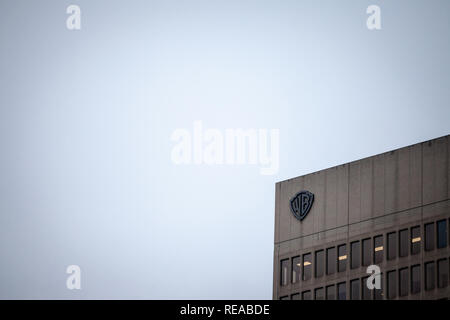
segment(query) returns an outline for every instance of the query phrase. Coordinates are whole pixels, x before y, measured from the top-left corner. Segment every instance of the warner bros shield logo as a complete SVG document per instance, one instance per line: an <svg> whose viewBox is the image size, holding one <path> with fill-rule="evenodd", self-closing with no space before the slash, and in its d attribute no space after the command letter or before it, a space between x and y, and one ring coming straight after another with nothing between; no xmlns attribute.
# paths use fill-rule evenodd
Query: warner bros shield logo
<svg viewBox="0 0 450 320"><path fill-rule="evenodd" d="M301 221L304 219L309 212L311 208L314 201L314 194L308 191L302 191L298 193L290 200L290 207L292 212L295 217Z"/></svg>

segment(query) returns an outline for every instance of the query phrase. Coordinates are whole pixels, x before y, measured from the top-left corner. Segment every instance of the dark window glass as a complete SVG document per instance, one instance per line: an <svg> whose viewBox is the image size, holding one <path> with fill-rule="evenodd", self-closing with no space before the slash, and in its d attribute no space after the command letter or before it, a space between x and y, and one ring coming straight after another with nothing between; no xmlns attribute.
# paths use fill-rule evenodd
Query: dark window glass
<svg viewBox="0 0 450 320"><path fill-rule="evenodd" d="M448 260L446 259L441 259L443 260L438 260L438 265L437 263L438 269L438 287L441 288L447 287L449 282L449 267Z"/></svg>
<svg viewBox="0 0 450 320"><path fill-rule="evenodd" d="M371 245L371 239L364 239L362 242L362 264L363 266L367 266L371 264L371 258L372 254Z"/></svg>
<svg viewBox="0 0 450 320"><path fill-rule="evenodd" d="M309 291L306 291L302 292L302 300L311 300L311 291L307 290Z"/></svg>
<svg viewBox="0 0 450 320"><path fill-rule="evenodd" d="M325 299L324 292L324 288L320 287L322 288L316 288L315 291L315 300L323 300Z"/></svg>
<svg viewBox="0 0 450 320"><path fill-rule="evenodd" d="M394 299L397 295L397 284L396 271L391 271L387 273L387 298L390 299Z"/></svg>
<svg viewBox="0 0 450 320"><path fill-rule="evenodd" d="M342 272L346 270L347 256L346 245L344 244L345 245L340 245L338 248L338 272Z"/></svg>
<svg viewBox="0 0 450 320"><path fill-rule="evenodd" d="M374 263L377 264L382 262L383 260L383 254L384 250L383 241L383 236L381 235L374 237Z"/></svg>
<svg viewBox="0 0 450 320"><path fill-rule="evenodd" d="M404 268L399 270L399 286L400 284L399 292L399 296L407 296L409 292L409 279L408 268Z"/></svg>
<svg viewBox="0 0 450 320"><path fill-rule="evenodd" d="M360 300L360 280L358 279L353 279L355 280L351 280L350 284L350 288L351 292L350 291L351 300Z"/></svg>
<svg viewBox="0 0 450 320"><path fill-rule="evenodd" d="M414 294L419 293L421 290L421 278L420 265L416 265L411 267L411 293Z"/></svg>
<svg viewBox="0 0 450 320"><path fill-rule="evenodd" d="M300 300L300 294L298 293L294 294L291 295L291 300Z"/></svg>
<svg viewBox="0 0 450 320"><path fill-rule="evenodd" d="M289 300L289 296L283 296L279 298L281 299L279 300Z"/></svg>
<svg viewBox="0 0 450 320"><path fill-rule="evenodd" d="M411 253L412 255L420 253L421 236L420 235L420 227L418 226L416 226L411 228Z"/></svg>
<svg viewBox="0 0 450 320"><path fill-rule="evenodd" d="M425 290L431 290L435 288L435 266L434 262L427 262L429 263L425 263Z"/></svg>
<svg viewBox="0 0 450 320"><path fill-rule="evenodd" d="M356 241L351 243L351 269L354 269L359 267L360 265L360 242L358 241Z"/></svg>
<svg viewBox="0 0 450 320"><path fill-rule="evenodd" d="M336 269L336 263L337 259L336 254L336 248L334 247L327 249L327 274L334 274Z"/></svg>
<svg viewBox="0 0 450 320"><path fill-rule="evenodd" d="M387 248L388 246L387 253L387 259L390 260L394 259L396 258L397 248L397 242L396 233L394 232L387 234Z"/></svg>
<svg viewBox="0 0 450 320"><path fill-rule="evenodd" d="M315 252L315 276L316 278L321 277L324 275L324 250L320 250Z"/></svg>
<svg viewBox="0 0 450 320"><path fill-rule="evenodd" d="M433 250L434 248L435 238L434 227L434 223L430 223L425 225L425 250L428 251Z"/></svg>
<svg viewBox="0 0 450 320"><path fill-rule="evenodd" d="M383 279L383 274L380 274L380 280L381 288L379 289L374 288L374 299L377 300L383 300L384 294L383 290L384 286Z"/></svg>
<svg viewBox="0 0 450 320"><path fill-rule="evenodd" d="M363 278L362 279L361 288L363 289L361 290L362 296L362 300L371 300L372 298L372 291L374 290L370 290L367 285L367 282L369 277L365 277Z"/></svg>
<svg viewBox="0 0 450 320"><path fill-rule="evenodd" d="M399 257L403 257L407 256L409 251L409 248L408 243L409 245L408 229L404 229L399 231Z"/></svg>
<svg viewBox="0 0 450 320"><path fill-rule="evenodd" d="M312 263L311 254L309 253L303 255L303 280L310 280L311 278L311 267Z"/></svg>
<svg viewBox="0 0 450 320"><path fill-rule="evenodd" d="M333 285L331 285L326 287L326 299L329 300L335 300L335 286Z"/></svg>
<svg viewBox="0 0 450 320"><path fill-rule="evenodd" d="M439 248L443 248L447 247L447 222L446 220L442 220L437 222L437 247Z"/></svg>
<svg viewBox="0 0 450 320"><path fill-rule="evenodd" d="M299 282L300 278L301 261L300 256L297 256L292 259L292 283L296 283Z"/></svg>
<svg viewBox="0 0 450 320"><path fill-rule="evenodd" d="M338 297L337 295L338 300L346 300L346 283L344 282L340 283L337 286L338 294L337 292Z"/></svg>
<svg viewBox="0 0 450 320"><path fill-rule="evenodd" d="M281 260L280 267L280 285L283 286L287 285L289 280L288 277L288 271L289 263L289 259L283 259L285 260Z"/></svg>

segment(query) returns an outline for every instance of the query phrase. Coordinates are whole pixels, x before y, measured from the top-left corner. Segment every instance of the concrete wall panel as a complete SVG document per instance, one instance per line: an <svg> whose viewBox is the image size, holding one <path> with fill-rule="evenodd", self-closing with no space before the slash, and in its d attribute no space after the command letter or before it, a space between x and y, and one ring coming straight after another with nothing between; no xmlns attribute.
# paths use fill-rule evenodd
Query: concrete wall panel
<svg viewBox="0 0 450 320"><path fill-rule="evenodd" d="M436 139L422 144L423 152L423 204L428 204L446 199L448 194L448 176L447 137Z"/></svg>
<svg viewBox="0 0 450 320"><path fill-rule="evenodd" d="M351 224L360 221L361 215L361 191L360 174L361 166L360 161L356 161L349 164L349 223Z"/></svg>

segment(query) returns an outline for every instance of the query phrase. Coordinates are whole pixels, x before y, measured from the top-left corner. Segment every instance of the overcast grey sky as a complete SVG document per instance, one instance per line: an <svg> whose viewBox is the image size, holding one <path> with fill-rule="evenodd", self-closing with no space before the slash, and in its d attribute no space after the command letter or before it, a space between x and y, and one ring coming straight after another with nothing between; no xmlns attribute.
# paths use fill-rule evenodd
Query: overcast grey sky
<svg viewBox="0 0 450 320"><path fill-rule="evenodd" d="M103 1L99 0L45 1L0 0L0 298L30 298L271 299L272 291L274 208L274 186L276 182L447 134L450 128L450 1L268 0ZM193 121L200 120L206 128L262 128L280 130L280 166L277 175L261 176L257 165L175 165L171 160L171 133L178 128L192 129ZM371 31L366 28L366 8L372 4L380 5L382 29ZM66 29L66 9L71 3L81 6L81 30ZM82 290L66 289L67 265L80 265Z"/></svg>

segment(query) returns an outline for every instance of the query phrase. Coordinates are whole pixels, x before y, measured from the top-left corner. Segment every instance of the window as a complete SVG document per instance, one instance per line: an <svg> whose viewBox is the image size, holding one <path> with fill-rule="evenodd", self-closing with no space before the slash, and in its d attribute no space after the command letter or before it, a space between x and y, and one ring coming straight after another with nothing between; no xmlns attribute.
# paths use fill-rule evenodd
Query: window
<svg viewBox="0 0 450 320"><path fill-rule="evenodd" d="M362 264L363 266L367 266L371 264L371 243L371 239L370 238L368 239L364 239L362 242Z"/></svg>
<svg viewBox="0 0 450 320"><path fill-rule="evenodd" d="M312 265L311 253L308 253L303 255L303 280L310 280L311 278L311 263Z"/></svg>
<svg viewBox="0 0 450 320"><path fill-rule="evenodd" d="M360 242L358 241L356 241L351 243L351 269L354 269L359 267L360 265Z"/></svg>
<svg viewBox="0 0 450 320"><path fill-rule="evenodd" d="M447 222L446 220L442 220L437 222L437 248L443 248L447 247Z"/></svg>
<svg viewBox="0 0 450 320"><path fill-rule="evenodd" d="M291 300L300 300L300 294L298 293L294 294L291 295Z"/></svg>
<svg viewBox="0 0 450 320"><path fill-rule="evenodd" d="M395 299L397 295L397 286L396 271L391 271L387 273L387 298L390 299Z"/></svg>
<svg viewBox="0 0 450 320"><path fill-rule="evenodd" d="M281 299L279 300L289 300L289 296L283 296L279 298Z"/></svg>
<svg viewBox="0 0 450 320"><path fill-rule="evenodd" d="M404 297L402 296L407 296L409 292L409 279L408 268L404 268L399 270L399 286L400 284L399 292L399 296Z"/></svg>
<svg viewBox="0 0 450 320"><path fill-rule="evenodd" d="M326 299L329 300L335 300L335 286L333 285L331 285L326 287Z"/></svg>
<svg viewBox="0 0 450 320"><path fill-rule="evenodd" d="M429 224L425 224L425 250L428 251L433 250L434 248L435 239L434 230L434 223L427 223Z"/></svg>
<svg viewBox="0 0 450 320"><path fill-rule="evenodd" d="M408 255L409 249L408 245L409 241L408 234L408 229L404 229L399 231L399 257L404 257Z"/></svg>
<svg viewBox="0 0 450 320"><path fill-rule="evenodd" d="M361 282L362 291L361 289L362 296L362 300L371 300L372 298L372 290L368 288L367 283L369 276L362 278L362 284Z"/></svg>
<svg viewBox="0 0 450 320"><path fill-rule="evenodd" d="M383 260L383 253L384 249L383 244L383 236L381 235L374 237L374 263L377 264L382 262Z"/></svg>
<svg viewBox="0 0 450 320"><path fill-rule="evenodd" d="M315 300L323 300L325 299L324 292L324 288L322 287L320 288L316 288L315 291Z"/></svg>
<svg viewBox="0 0 450 320"><path fill-rule="evenodd" d="M416 226L411 228L411 254L414 255L420 253L420 246L421 240L420 231L420 227L418 226Z"/></svg>
<svg viewBox="0 0 450 320"><path fill-rule="evenodd" d="M329 276L329 274L334 274L336 269L336 263L337 259L336 254L336 248L334 247L327 249L327 261L326 272Z"/></svg>
<svg viewBox="0 0 450 320"><path fill-rule="evenodd" d="M360 300L360 281L359 279L355 279L350 281L350 294L351 300Z"/></svg>
<svg viewBox="0 0 450 320"><path fill-rule="evenodd" d="M292 259L292 283L296 283L300 281L300 271L301 263L300 256L297 256Z"/></svg>
<svg viewBox="0 0 450 320"><path fill-rule="evenodd" d="M427 262L429 263L425 263L425 290L433 290L435 287L435 267L434 262Z"/></svg>
<svg viewBox="0 0 450 320"><path fill-rule="evenodd" d="M387 234L387 259L390 260L395 259L396 257L397 249L396 232L392 232Z"/></svg>
<svg viewBox="0 0 450 320"><path fill-rule="evenodd" d="M346 283L344 282L337 284L337 289L338 291L337 296L338 300L346 300Z"/></svg>
<svg viewBox="0 0 450 320"><path fill-rule="evenodd" d="M411 267L411 292L412 294L416 294L420 292L421 290L421 278L420 265L416 265Z"/></svg>
<svg viewBox="0 0 450 320"><path fill-rule="evenodd" d="M383 282L383 275L381 272L380 276L380 280L381 288L379 289L374 288L374 299L377 300L383 300L384 295L383 290L384 285Z"/></svg>
<svg viewBox="0 0 450 320"><path fill-rule="evenodd" d="M302 292L302 300L311 300L311 291L309 290L307 291Z"/></svg>
<svg viewBox="0 0 450 320"><path fill-rule="evenodd" d="M320 250L315 252L315 276L316 278L321 277L324 275L324 250Z"/></svg>
<svg viewBox="0 0 450 320"><path fill-rule="evenodd" d="M342 272L346 270L347 256L346 249L346 245L344 244L345 245L340 245L338 248L338 272Z"/></svg>
<svg viewBox="0 0 450 320"><path fill-rule="evenodd" d="M448 260L446 259L442 259L437 261L438 272L438 288L443 288L448 286L449 280L449 267Z"/></svg>
<svg viewBox="0 0 450 320"><path fill-rule="evenodd" d="M281 260L280 267L280 285L283 286L287 285L288 283L288 271L289 259L283 259L285 260Z"/></svg>

